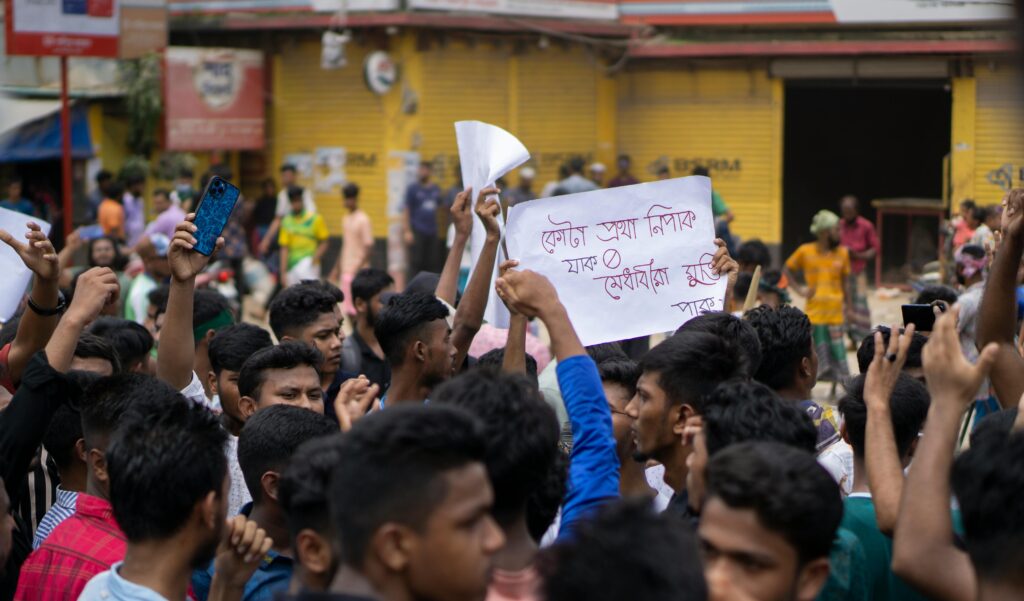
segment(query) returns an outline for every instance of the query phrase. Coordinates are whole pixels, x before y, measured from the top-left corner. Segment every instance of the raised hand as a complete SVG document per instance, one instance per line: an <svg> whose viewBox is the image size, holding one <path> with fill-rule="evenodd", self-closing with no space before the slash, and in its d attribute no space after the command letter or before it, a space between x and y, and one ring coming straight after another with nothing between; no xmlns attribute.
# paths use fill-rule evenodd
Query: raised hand
<svg viewBox="0 0 1024 601"><path fill-rule="evenodd" d="M237 515L228 520L223 537L218 546L214 561L215 578L220 580L220 585L232 588L243 588L255 572L263 558L273 545L273 540L253 521L242 515Z"/></svg>
<svg viewBox="0 0 1024 601"><path fill-rule="evenodd" d="M503 277L511 270L519 265L519 260L506 260L501 263L499 267L499 278ZM507 308L512 315L519 315L519 313L512 308L509 304L502 299Z"/></svg>
<svg viewBox="0 0 1024 601"><path fill-rule="evenodd" d="M224 246L224 241L223 237L218 238L214 253L210 256L206 256L192 250L197 242L193 235L198 229L194 222L195 214L191 213L177 226L168 251L168 259L173 278L179 282L183 282L193 279L206 268L210 261L212 256Z"/></svg>
<svg viewBox="0 0 1024 601"><path fill-rule="evenodd" d="M530 317L536 317L555 307L559 304L557 292L549 280L541 274L528 270L521 271L509 269L496 282L496 287L499 297L513 310Z"/></svg>
<svg viewBox="0 0 1024 601"><path fill-rule="evenodd" d="M354 423L378 406L380 386L376 384L372 384L363 374L358 377L350 379L343 383L334 402L335 413L338 417L342 432L346 432L351 429Z"/></svg>
<svg viewBox="0 0 1024 601"><path fill-rule="evenodd" d="M42 231L39 225L30 221L27 225L29 231L24 234L28 242L24 243L18 240L10 233L4 230L0 230L0 239L14 250L19 256L23 262L40 280L58 281L60 274L60 268L57 254L52 244Z"/></svg>
<svg viewBox="0 0 1024 601"><path fill-rule="evenodd" d="M111 269L103 267L96 267L84 272L78 279L73 299L67 311L67 318L82 324L88 324L95 320L106 306L116 303L120 295L120 288L117 276Z"/></svg>
<svg viewBox="0 0 1024 601"><path fill-rule="evenodd" d="M1003 212L1001 218L1001 230L1004 235L1010 235L1019 236L1024 233L1024 189L1016 188L1007 192L1003 200Z"/></svg>
<svg viewBox="0 0 1024 601"><path fill-rule="evenodd" d="M471 187L456 195L450 211L452 221L455 231L457 237L468 238L472 232L473 224L473 214L471 210L471 202L473 191Z"/></svg>
<svg viewBox="0 0 1024 601"><path fill-rule="evenodd" d="M724 240L716 238L715 243L718 248L715 253L711 263L713 273L720 275L725 274L728 278L730 284L734 284L738 276L739 270L738 264L731 256Z"/></svg>
<svg viewBox="0 0 1024 601"><path fill-rule="evenodd" d="M499 194L500 190L494 186L481 190L478 196L475 207L475 211L483 223L486 232L489 237L496 237L500 236L500 226L498 220L498 216L501 212L501 206L499 201L495 199L488 199L488 197Z"/></svg>
<svg viewBox="0 0 1024 601"><path fill-rule="evenodd" d="M924 347L922 358L926 382L933 402L958 403L961 410L973 400L982 382L990 371L998 353L998 343L989 343L981 352L974 366L963 356L956 328L959 314L959 307L955 305L952 309L943 314L935 307L937 317L935 325L928 342Z"/></svg>
<svg viewBox="0 0 1024 601"><path fill-rule="evenodd" d="M897 380L903 369L913 337L915 325L911 324L900 334L898 326L892 326L888 347L884 343L884 338L881 332L876 331L874 335L875 349L874 355L865 379L864 394L865 402L869 407L876 406L888 410L889 402Z"/></svg>

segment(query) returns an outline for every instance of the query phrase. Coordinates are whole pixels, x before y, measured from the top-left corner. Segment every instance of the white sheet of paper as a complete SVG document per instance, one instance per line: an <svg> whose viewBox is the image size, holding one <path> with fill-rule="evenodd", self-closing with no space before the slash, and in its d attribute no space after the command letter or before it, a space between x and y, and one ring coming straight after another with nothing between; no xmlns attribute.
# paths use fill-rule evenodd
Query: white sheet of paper
<svg viewBox="0 0 1024 601"><path fill-rule="evenodd" d="M6 244L0 242L0 273L5 273L5 284L0 290L0 321L7 321L15 314L32 277L32 273L24 264L16 252ZM10 233L17 241L26 242L24 235L28 230L27 223L32 222L39 224L43 232L48 235L52 226L46 222L15 211L0 208L0 228Z"/></svg>
<svg viewBox="0 0 1024 601"><path fill-rule="evenodd" d="M464 187L472 187L475 196L480 190L493 185L501 177L530 159L530 154L523 144L514 136L500 127L478 121L461 121L455 123L455 127ZM508 312L494 291L493 283L502 259L500 251L490 287L490 295L484 317L487 322L499 328L507 328L509 321ZM485 231L482 222L475 218L470 245L471 255L475 266L484 245Z"/></svg>
<svg viewBox="0 0 1024 601"><path fill-rule="evenodd" d="M723 310L727 279L712 273L710 263L716 251L711 199L711 181L706 177L696 176L536 200L514 206L509 213L506 238L510 258L520 260L520 267L541 273L552 281L584 346L672 331L703 312Z"/></svg>

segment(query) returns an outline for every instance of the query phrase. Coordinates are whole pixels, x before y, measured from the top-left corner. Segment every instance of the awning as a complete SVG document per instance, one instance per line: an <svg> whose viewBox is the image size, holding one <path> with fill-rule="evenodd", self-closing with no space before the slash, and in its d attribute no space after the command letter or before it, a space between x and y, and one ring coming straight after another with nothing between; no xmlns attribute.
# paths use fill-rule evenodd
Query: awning
<svg viewBox="0 0 1024 601"><path fill-rule="evenodd" d="M60 120L60 103L48 100L35 100L6 97L0 97L0 162L19 162L60 159L62 151ZM72 157L78 159L85 159L94 155L85 105L76 105L71 108L71 127Z"/></svg>

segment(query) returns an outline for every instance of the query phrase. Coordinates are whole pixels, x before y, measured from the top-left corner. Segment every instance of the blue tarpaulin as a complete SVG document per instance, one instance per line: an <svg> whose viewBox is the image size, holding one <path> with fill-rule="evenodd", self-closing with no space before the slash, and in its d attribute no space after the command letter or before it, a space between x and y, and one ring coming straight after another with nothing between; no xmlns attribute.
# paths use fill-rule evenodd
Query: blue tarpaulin
<svg viewBox="0 0 1024 601"><path fill-rule="evenodd" d="M0 162L21 162L60 159L62 151L60 120L60 112L56 112L21 125L0 135ZM71 108L71 125L72 157L76 159L86 159L94 155L85 105L76 105Z"/></svg>

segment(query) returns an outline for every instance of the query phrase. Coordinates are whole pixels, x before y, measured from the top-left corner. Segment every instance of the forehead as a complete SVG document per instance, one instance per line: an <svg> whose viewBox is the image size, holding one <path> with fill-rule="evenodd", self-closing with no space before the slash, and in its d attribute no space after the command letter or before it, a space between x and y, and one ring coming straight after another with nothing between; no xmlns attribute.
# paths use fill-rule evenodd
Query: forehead
<svg viewBox="0 0 1024 601"><path fill-rule="evenodd" d="M642 390L648 394L655 394L661 391L660 382L660 376L659 372L648 371L644 371L640 376L637 383L637 388Z"/></svg>
<svg viewBox="0 0 1024 601"><path fill-rule="evenodd" d="M443 474L446 491L445 497L435 512L435 516L450 519L456 519L490 507L493 502L493 491L484 465L479 462L473 462L463 466L449 470Z"/></svg>
<svg viewBox="0 0 1024 601"><path fill-rule="evenodd" d="M289 369L269 369L264 374L264 383L261 390L265 392L272 392L288 388L297 388L301 389L320 388L320 380L315 369L311 366L302 365Z"/></svg>
<svg viewBox="0 0 1024 601"><path fill-rule="evenodd" d="M780 562L791 562L795 565L797 561L796 550L779 534L765 528L753 509L734 509L725 504L720 498L712 497L707 502L702 513L698 532L701 539L723 553L757 555L772 558Z"/></svg>
<svg viewBox="0 0 1024 601"><path fill-rule="evenodd" d="M315 320L304 327L302 331L303 335L311 335L316 332L326 329L333 330L338 328L340 324L339 317L333 311L330 313L320 313Z"/></svg>
<svg viewBox="0 0 1024 601"><path fill-rule="evenodd" d="M444 338L450 331L447 321L444 319L437 319L427 323L424 327L423 331L426 338Z"/></svg>

